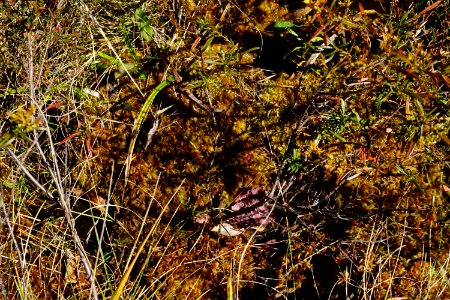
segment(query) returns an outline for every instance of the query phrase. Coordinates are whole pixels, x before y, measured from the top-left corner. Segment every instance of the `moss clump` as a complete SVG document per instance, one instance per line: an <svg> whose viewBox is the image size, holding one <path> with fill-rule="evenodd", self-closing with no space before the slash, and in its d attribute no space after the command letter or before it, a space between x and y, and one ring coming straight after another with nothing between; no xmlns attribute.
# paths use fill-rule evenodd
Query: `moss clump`
<svg viewBox="0 0 450 300"><path fill-rule="evenodd" d="M226 299L239 292L240 298L272 299L281 297L301 299L315 294L319 298L445 298L449 292L445 277L448 272L449 130L449 85L448 1L404 4L379 0L373 8L368 1L315 2L239 1L231 4L202 1L143 3L104 0L87 4L92 16L81 8L41 2L0 4L1 67L6 71L0 75L1 152L8 158L0 162L4 219L11 225L3 228L1 255L10 259L1 263L2 276L3 298L86 298L93 290L68 225L54 195L65 193L96 276L98 293L109 298L119 283L135 245L143 246L123 292L125 298L187 298ZM122 175L135 119L149 94L169 75L178 80L160 92L139 132L128 178ZM242 207L244 215L273 212L264 229L239 224L232 202L250 190L261 191L259 202ZM223 225L235 226L233 235L213 228ZM42 186L37 193L33 186L37 180ZM149 131L153 137L147 148Z"/></svg>

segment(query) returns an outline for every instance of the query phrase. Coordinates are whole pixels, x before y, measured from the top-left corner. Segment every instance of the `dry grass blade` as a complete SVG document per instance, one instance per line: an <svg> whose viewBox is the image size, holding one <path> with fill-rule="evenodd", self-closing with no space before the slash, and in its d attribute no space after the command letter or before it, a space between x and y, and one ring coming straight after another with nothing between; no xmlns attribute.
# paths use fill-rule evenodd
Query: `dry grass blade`
<svg viewBox="0 0 450 300"><path fill-rule="evenodd" d="M127 283L132 270L134 267L140 254L141 254L145 247L148 241L154 234L157 227L158 227L161 220L162 216L183 184L184 180L178 187L177 191L174 194L169 200L161 211L161 212L157 220L152 227L144 239L141 243L137 251L134 255L133 260L126 266L125 271L111 299L112 300L119 300L122 293ZM131 259L135 249L136 243L130 253L129 259ZM149 205L145 215L147 215L151 205ZM145 218L142 225L142 227L145 223ZM139 236L136 239L137 242L139 240Z"/></svg>
<svg viewBox="0 0 450 300"><path fill-rule="evenodd" d="M102 28L102 27L97 20L87 5L82 1L81 0L81 5L90 18L93 22L95 26L99 31L103 37L106 41L109 49L113 52L116 58L119 62L127 74L127 75L141 95L144 96L140 88L134 79L129 72L128 69L112 45Z"/></svg>
<svg viewBox="0 0 450 300"><path fill-rule="evenodd" d="M20 271L21 285L20 295L26 299L27 297L27 292L28 288L25 279L26 273L27 264L26 266L25 256L22 252L16 239L14 233L14 231L11 224L9 215L6 209L5 203L4 201L3 190L0 189L0 205L5 218L4 219L6 224L8 228L9 234L13 242L15 251L16 251L19 262ZM6 292L2 284L2 293L5 299L7 299ZM3 222L3 217L2 220Z"/></svg>
<svg viewBox="0 0 450 300"><path fill-rule="evenodd" d="M98 299L97 288L94 275L89 260L76 230L75 225L70 206L68 203L68 197L65 191L64 184L62 178L54 145L45 114L41 109L42 105L38 101L35 94L34 75L34 63L33 38L31 33L27 35L28 50L29 54L28 59L30 96L32 103L38 108L38 115L44 124L44 129L47 135L50 148L50 156L52 160L52 166L47 162L48 170L53 180L53 183L58 193L58 199L56 199L46 191L47 194L51 199L58 200L64 212L65 217L70 229L72 237L80 256L91 284L91 291L93 299ZM39 183L27 170L20 162L17 158L16 160L19 165L28 177L41 189L44 189ZM35 141L39 154L44 161L47 160L41 148L38 140L36 131L34 131Z"/></svg>

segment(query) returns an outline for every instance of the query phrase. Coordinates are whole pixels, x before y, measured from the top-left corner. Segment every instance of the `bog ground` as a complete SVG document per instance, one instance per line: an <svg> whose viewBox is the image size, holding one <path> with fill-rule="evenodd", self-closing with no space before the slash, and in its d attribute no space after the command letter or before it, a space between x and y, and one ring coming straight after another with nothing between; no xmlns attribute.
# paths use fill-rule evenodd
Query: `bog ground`
<svg viewBox="0 0 450 300"><path fill-rule="evenodd" d="M449 205L450 193L450 2L443 1L164 1L4 1L0 6L0 299L450 299Z"/></svg>

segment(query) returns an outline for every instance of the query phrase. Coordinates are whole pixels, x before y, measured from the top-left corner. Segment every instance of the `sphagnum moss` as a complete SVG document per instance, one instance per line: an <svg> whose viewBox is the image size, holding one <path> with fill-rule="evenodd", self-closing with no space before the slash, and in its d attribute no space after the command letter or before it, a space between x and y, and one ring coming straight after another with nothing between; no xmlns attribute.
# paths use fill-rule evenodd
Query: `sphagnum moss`
<svg viewBox="0 0 450 300"><path fill-rule="evenodd" d="M20 60L28 51L22 32L33 32L43 47L34 58L41 71L36 73L34 93L43 109L61 101L59 108L47 116L56 126L54 137L60 143L57 156L65 164L64 178L69 192L79 188L117 205L113 226L91 233L99 239L102 232L105 241L90 249L89 260L96 263L96 279L101 294L108 297L117 287L134 241L145 247L125 285L124 296L135 298L195 298L224 299L231 296L227 278L231 278L232 291L242 299L305 298L307 294L329 299L358 298L449 298L445 275L448 271L448 130L448 39L448 1L407 4L383 1L375 8L367 2L303 3L281 5L273 1L224 3L145 3L141 5L105 0L88 4L105 35L100 33L85 12L71 6L2 3L1 22L9 26L0 26L0 40L5 41L0 62L7 70L0 76L2 128L2 137L14 136L13 150L50 192L54 189L51 178L42 171L52 161L41 161L33 136L40 136L40 126L15 126L14 112L28 102L30 79ZM86 282L85 273L73 269L77 253L68 235L60 236L66 226L56 205L49 205L45 196L30 192L32 184L20 179L20 171L8 160L2 160L3 203L10 212L5 218L18 230L3 235L2 255L11 259L1 261L3 297L23 295L8 271L24 249L27 259L49 267L37 271L33 263L16 269L30 298L87 297L87 285L62 283ZM247 230L232 238L210 230L216 225L229 221L230 207L240 194L251 189L267 190L267 202L276 204L273 224L261 233ZM125 194L122 170L131 141L132 125L145 101L137 87L146 95L163 79L178 74L182 79L155 96L151 112L170 107L160 118L159 126L147 149L145 138L154 121L154 115L142 120L142 134L137 135ZM137 73L114 79L115 64L91 54L101 52L115 59L111 46L123 61L139 67ZM44 244L55 245L54 255L59 261L52 264ZM152 239L143 245L143 238L155 223ZM151 204L146 225L139 235L143 217ZM282 24L291 30L272 30L270 24ZM206 214L210 219L200 224L195 219ZM141 34L144 27L153 31L153 36ZM22 274L29 269L33 284ZM52 281L48 288L42 283Z"/></svg>

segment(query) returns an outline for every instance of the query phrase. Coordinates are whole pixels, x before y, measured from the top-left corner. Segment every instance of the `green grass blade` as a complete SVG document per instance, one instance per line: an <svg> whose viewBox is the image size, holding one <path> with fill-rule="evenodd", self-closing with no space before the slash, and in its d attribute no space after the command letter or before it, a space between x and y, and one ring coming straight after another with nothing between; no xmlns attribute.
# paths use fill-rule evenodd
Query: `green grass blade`
<svg viewBox="0 0 450 300"><path fill-rule="evenodd" d="M103 58L118 66L120 66L120 62L119 60L108 55L100 51L96 51L96 54L102 58Z"/></svg>
<svg viewBox="0 0 450 300"><path fill-rule="evenodd" d="M150 95L147 98L143 106L140 111L138 116L133 125L132 134L127 157L126 161L125 178L126 180L128 177L131 164L132 156L137 138L142 125L147 116L152 103L159 92L172 83L176 81L175 77L171 76L157 85L152 91Z"/></svg>

